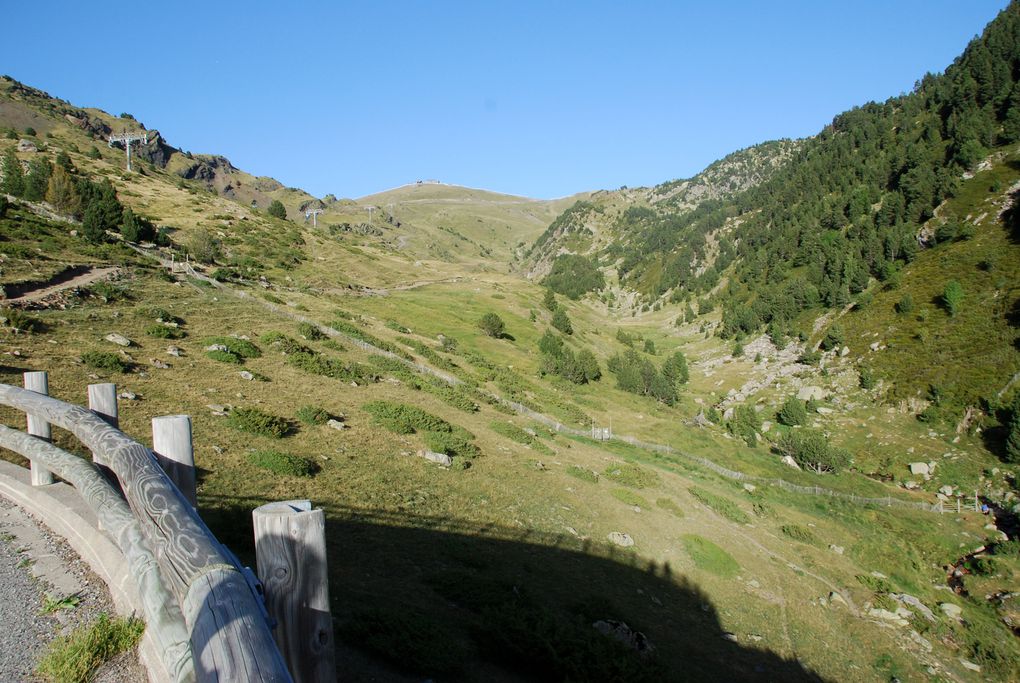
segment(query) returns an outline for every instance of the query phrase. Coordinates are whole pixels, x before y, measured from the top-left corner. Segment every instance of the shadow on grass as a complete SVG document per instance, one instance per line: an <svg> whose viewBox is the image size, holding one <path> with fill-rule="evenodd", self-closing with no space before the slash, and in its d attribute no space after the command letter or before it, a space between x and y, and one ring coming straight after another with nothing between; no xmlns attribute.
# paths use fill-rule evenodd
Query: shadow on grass
<svg viewBox="0 0 1020 683"><path fill-rule="evenodd" d="M397 680L434 677L438 680L661 681L823 681L797 661L729 639L707 594L667 564L651 562L633 552L566 536L401 513L328 508L326 524L332 610L335 623L338 671L351 680ZM200 513L216 534L247 563L254 567L251 510L267 501L202 496ZM645 635L653 648L641 653L616 637L603 635L592 626L597 621L622 622Z"/></svg>

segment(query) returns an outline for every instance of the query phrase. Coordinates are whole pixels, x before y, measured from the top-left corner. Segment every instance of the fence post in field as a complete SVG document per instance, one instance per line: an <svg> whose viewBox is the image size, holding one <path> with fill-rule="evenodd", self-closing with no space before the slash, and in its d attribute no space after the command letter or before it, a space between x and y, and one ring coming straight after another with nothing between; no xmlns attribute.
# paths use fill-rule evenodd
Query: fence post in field
<svg viewBox="0 0 1020 683"><path fill-rule="evenodd" d="M43 371L25 372L23 376L25 389L31 390L44 395L48 395L48 373ZM49 442L52 436L51 426L47 421L27 413L27 433ZM32 486L40 486L52 484L54 480L53 473L32 461L30 465L30 477Z"/></svg>
<svg viewBox="0 0 1020 683"><path fill-rule="evenodd" d="M88 408L113 427L119 428L119 415L116 388L116 384L110 383L88 384ZM109 464L102 455L93 452L93 460L97 465L108 466Z"/></svg>
<svg viewBox="0 0 1020 683"><path fill-rule="evenodd" d="M153 449L161 467L193 507L197 507L196 498L196 482L191 420L188 415L169 415L152 418Z"/></svg>
<svg viewBox="0 0 1020 683"><path fill-rule="evenodd" d="M253 510L257 573L264 586L266 607L270 617L277 622L274 637L296 683L324 683L336 680L332 623L330 612L324 524L324 512L320 509L312 510L308 499L265 504Z"/></svg>

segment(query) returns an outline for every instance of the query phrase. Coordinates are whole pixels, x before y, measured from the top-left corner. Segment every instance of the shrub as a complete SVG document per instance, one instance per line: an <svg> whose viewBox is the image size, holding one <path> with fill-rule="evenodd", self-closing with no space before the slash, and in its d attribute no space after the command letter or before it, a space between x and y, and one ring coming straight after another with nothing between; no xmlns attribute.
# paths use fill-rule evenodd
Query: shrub
<svg viewBox="0 0 1020 683"><path fill-rule="evenodd" d="M38 320L21 310L12 308L10 309L0 309L0 324L12 330L17 333L29 333L39 331L43 328Z"/></svg>
<svg viewBox="0 0 1020 683"><path fill-rule="evenodd" d="M424 443L429 450L467 459L473 459L479 455L479 449L472 443L473 435L461 428L456 427L449 431L429 431L424 434Z"/></svg>
<svg viewBox="0 0 1020 683"><path fill-rule="evenodd" d="M249 462L254 465L281 475L308 477L312 476L318 469L317 465L308 458L274 450L258 450L247 455Z"/></svg>
<svg viewBox="0 0 1020 683"><path fill-rule="evenodd" d="M611 495L618 500L626 505L639 507L645 509L650 507L648 501L638 494L630 490L618 488L611 491Z"/></svg>
<svg viewBox="0 0 1020 683"><path fill-rule="evenodd" d="M576 465L572 465L567 468L566 473L569 475L578 479L592 483L597 483L599 479L598 473L588 469Z"/></svg>
<svg viewBox="0 0 1020 683"><path fill-rule="evenodd" d="M551 323L554 328L567 335L573 335L573 330L571 322L565 310L561 307L557 307L553 314Z"/></svg>
<svg viewBox="0 0 1020 683"><path fill-rule="evenodd" d="M728 578L736 576L740 569L739 565L729 553L705 538L692 534L681 536L685 551L689 554L696 565L703 570Z"/></svg>
<svg viewBox="0 0 1020 683"><path fill-rule="evenodd" d="M371 383L377 381L377 376L364 366L354 362L347 363L304 348L302 350L294 351L287 356L287 363L309 373L349 382Z"/></svg>
<svg viewBox="0 0 1020 683"><path fill-rule="evenodd" d="M492 312L487 312L478 322L478 326L487 336L495 338L502 338L505 333L505 324L500 316Z"/></svg>
<svg viewBox="0 0 1020 683"><path fill-rule="evenodd" d="M817 544L817 539L807 528L797 525L791 524L787 524L780 527L781 532L788 537L796 541L807 544Z"/></svg>
<svg viewBox="0 0 1020 683"><path fill-rule="evenodd" d="M962 287L958 281L952 280L945 285L942 296L942 302L945 309L951 317L955 317L959 311L964 298L964 292Z"/></svg>
<svg viewBox="0 0 1020 683"><path fill-rule="evenodd" d="M803 425L807 420L807 413L804 402L794 396L790 396L785 402L777 414L777 418L780 423L789 426L794 426Z"/></svg>
<svg viewBox="0 0 1020 683"><path fill-rule="evenodd" d="M324 425L331 419L331 415L326 411L318 406L310 405L306 405L299 408L296 412L296 417L303 423L310 425Z"/></svg>
<svg viewBox="0 0 1020 683"><path fill-rule="evenodd" d="M850 453L843 449L832 447L828 442L824 435L817 431L804 429L783 434L776 443L776 448L781 454L791 456L799 465L820 474L827 472L837 472L849 465L851 458Z"/></svg>
<svg viewBox="0 0 1020 683"><path fill-rule="evenodd" d="M112 352L98 351L86 351L81 357L84 364L93 369L105 370L113 372L127 372L130 368L130 364L118 354Z"/></svg>
<svg viewBox="0 0 1020 683"><path fill-rule="evenodd" d="M602 289L605 285L604 278L596 263L584 256L573 254L561 254L555 259L549 274L542 282L551 290L576 300L588 292Z"/></svg>
<svg viewBox="0 0 1020 683"><path fill-rule="evenodd" d="M310 341L317 341L326 339L326 335L320 331L320 329L315 325L305 322L299 323L298 331L301 336Z"/></svg>
<svg viewBox="0 0 1020 683"><path fill-rule="evenodd" d="M374 418L376 423L397 433L409 434L417 431L430 432L453 432L453 426L444 420L421 409L410 405L380 400L365 404L361 407Z"/></svg>
<svg viewBox="0 0 1020 683"><path fill-rule="evenodd" d="M907 292L895 305L896 312L902 315L908 315L915 309L915 305L912 296Z"/></svg>
<svg viewBox="0 0 1020 683"><path fill-rule="evenodd" d="M641 489L651 487L657 485L660 481L660 477L656 472L645 469L629 463L619 463L608 466L603 474L608 478L618 483L634 488Z"/></svg>
<svg viewBox="0 0 1020 683"><path fill-rule="evenodd" d="M739 508L734 502L729 499L712 493L699 487L691 487L689 491L691 495L711 509L730 520L741 524L747 524L751 521L750 517Z"/></svg>
<svg viewBox="0 0 1020 683"><path fill-rule="evenodd" d="M821 349L828 351L839 347L844 344L844 334L841 328L838 324L833 324L828 330L821 342Z"/></svg>
<svg viewBox="0 0 1020 683"><path fill-rule="evenodd" d="M227 425L240 431L273 438L281 438L290 434L293 430L292 424L287 419L267 413L257 408L234 408L227 416Z"/></svg>
<svg viewBox="0 0 1020 683"><path fill-rule="evenodd" d="M243 364L243 359L237 355L229 351L217 350L210 350L205 352L206 356L211 359L220 362L232 364Z"/></svg>
<svg viewBox="0 0 1020 683"><path fill-rule="evenodd" d="M757 442L757 435L761 428L761 420L759 416L752 406L748 405L739 405L734 411L734 417L727 423L727 428L730 433L744 440L747 446L752 448L756 446Z"/></svg>
<svg viewBox="0 0 1020 683"><path fill-rule="evenodd" d="M551 449L529 433L517 426L509 422L497 421L490 422L490 428L497 433L516 442L521 443L546 454L552 454Z"/></svg>
<svg viewBox="0 0 1020 683"><path fill-rule="evenodd" d="M266 212L271 216L281 219L286 219L287 215L285 206L278 200L274 199L270 204Z"/></svg>
<svg viewBox="0 0 1020 683"><path fill-rule="evenodd" d="M679 518L683 518L685 514L682 508L672 499L663 497L656 500L656 506L666 511Z"/></svg>
<svg viewBox="0 0 1020 683"><path fill-rule="evenodd" d="M250 341L228 336L209 337L203 342L206 346L215 345L221 345L226 347L228 352L243 359L257 358L261 356L261 350L254 344Z"/></svg>
<svg viewBox="0 0 1020 683"><path fill-rule="evenodd" d="M859 373L859 384L862 389L869 391L875 387L877 382L871 369L864 366Z"/></svg>
<svg viewBox="0 0 1020 683"><path fill-rule="evenodd" d="M186 332L178 327L174 327L162 324L156 324L146 328L146 334L153 337L165 339L181 339L187 336Z"/></svg>

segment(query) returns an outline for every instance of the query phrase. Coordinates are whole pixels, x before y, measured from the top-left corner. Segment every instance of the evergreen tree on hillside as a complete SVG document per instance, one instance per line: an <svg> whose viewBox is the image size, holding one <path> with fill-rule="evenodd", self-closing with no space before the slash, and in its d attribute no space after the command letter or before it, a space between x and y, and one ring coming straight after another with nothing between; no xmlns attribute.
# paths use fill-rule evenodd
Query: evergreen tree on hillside
<svg viewBox="0 0 1020 683"><path fill-rule="evenodd" d="M63 166L58 164L54 167L47 184L45 199L60 213L76 217L81 216L81 201L73 180Z"/></svg>
<svg viewBox="0 0 1020 683"><path fill-rule="evenodd" d="M557 307L553 314L551 324L563 333L569 335L573 335L573 330L571 322L565 310L561 307Z"/></svg>
<svg viewBox="0 0 1020 683"><path fill-rule="evenodd" d="M37 202L44 199L52 169L50 162L45 157L39 156L35 156L29 164L29 171L25 178L24 189L24 199Z"/></svg>
<svg viewBox="0 0 1020 683"><path fill-rule="evenodd" d="M281 219L286 219L287 215L286 209L280 200L273 200L267 209L268 215Z"/></svg>
<svg viewBox="0 0 1020 683"><path fill-rule="evenodd" d="M0 164L0 172L1 170L4 178L0 182L0 192L17 197L22 197L25 187L24 172L20 161L16 155L13 147L7 149Z"/></svg>

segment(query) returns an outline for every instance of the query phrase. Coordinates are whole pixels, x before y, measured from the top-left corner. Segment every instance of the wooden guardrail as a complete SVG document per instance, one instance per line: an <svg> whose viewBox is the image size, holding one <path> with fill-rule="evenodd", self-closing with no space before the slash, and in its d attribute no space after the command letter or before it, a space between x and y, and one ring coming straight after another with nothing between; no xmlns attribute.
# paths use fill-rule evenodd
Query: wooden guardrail
<svg viewBox="0 0 1020 683"><path fill-rule="evenodd" d="M268 534L258 540L285 559L259 558L259 566L270 567L277 584L296 590L277 591L272 600L283 616L267 614L262 585L210 531L195 509L193 467L180 463L180 450L190 455L190 420L186 445L166 427L184 416L154 419L155 446L161 450L160 457L115 427L117 411L115 385L90 385L91 410L46 396L45 373L25 373L28 390L0 383L0 403L28 414L29 434L0 425L0 445L31 460L33 485L47 485L50 471L74 486L96 514L104 531L112 537L125 556L137 581L148 632L154 637L167 671L176 682L217 681L273 682L334 680L332 632L326 578L322 511L311 511L309 501L291 501L288 509L296 517L313 516L312 538L303 533L297 540L270 538ZM48 444L49 424L68 430L92 451L94 463ZM305 570L286 558L305 558L310 547L316 560L312 582L303 576ZM308 621L300 605L314 603L316 618ZM192 490L184 493L161 466L161 461L183 486ZM277 643L286 644L290 656L285 660ZM288 627L272 633L272 620ZM287 528L289 522L285 518L277 527ZM295 628L302 621L304 633Z"/></svg>

